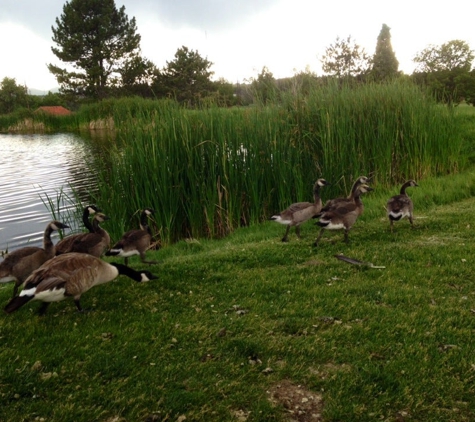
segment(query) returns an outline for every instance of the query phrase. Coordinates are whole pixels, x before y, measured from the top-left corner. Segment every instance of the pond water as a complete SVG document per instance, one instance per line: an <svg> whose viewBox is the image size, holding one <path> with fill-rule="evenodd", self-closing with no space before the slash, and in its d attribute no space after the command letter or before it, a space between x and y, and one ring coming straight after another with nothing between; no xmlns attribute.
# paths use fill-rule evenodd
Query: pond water
<svg viewBox="0 0 475 422"><path fill-rule="evenodd" d="M43 233L48 222L52 220L51 212L44 202L48 203L48 197L55 202L61 193L65 197L72 198L72 190L79 193L80 198L87 200L87 193L92 182L86 163L86 158L89 153L89 149L84 139L74 134L36 134L32 135L16 134L0 134L0 251L12 251L23 246L42 246ZM66 201L64 207L71 207L75 206L70 201ZM52 238L56 241L57 232Z"/></svg>

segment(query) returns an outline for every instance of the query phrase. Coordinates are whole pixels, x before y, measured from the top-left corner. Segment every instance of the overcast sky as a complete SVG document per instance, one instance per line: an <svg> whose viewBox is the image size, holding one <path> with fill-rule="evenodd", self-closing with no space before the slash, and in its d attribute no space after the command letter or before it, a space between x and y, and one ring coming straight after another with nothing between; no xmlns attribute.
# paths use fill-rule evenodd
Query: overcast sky
<svg viewBox="0 0 475 422"><path fill-rule="evenodd" d="M215 79L222 78L234 83L257 76L265 65L277 78L290 76L307 68L317 74L322 75L320 58L337 37L344 38L350 36L370 55L374 54L377 38L383 24L387 24L391 29L392 46L400 65L400 70L410 74L414 70L413 56L431 44L438 45L456 39L466 41L475 50L475 32L473 20L473 0L463 0L453 3L418 0L383 1L379 0L346 0L332 1L308 0L116 0L117 9L124 5L129 19L135 17L141 40L142 54L160 68L173 59L178 48L185 46L214 63L211 70L215 72ZM15 78L18 84L24 84L30 89L48 90L57 86L56 82L45 66L50 62L64 67L50 51L53 45L51 27L62 12L65 0L0 0L0 81L5 77Z"/></svg>

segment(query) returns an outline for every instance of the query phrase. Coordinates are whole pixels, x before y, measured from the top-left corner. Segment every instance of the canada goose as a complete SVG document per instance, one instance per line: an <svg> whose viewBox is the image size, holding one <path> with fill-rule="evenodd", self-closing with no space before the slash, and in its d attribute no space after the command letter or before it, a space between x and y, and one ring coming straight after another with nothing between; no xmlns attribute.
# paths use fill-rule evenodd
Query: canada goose
<svg viewBox="0 0 475 422"><path fill-rule="evenodd" d="M320 219L316 224L322 227L318 236L313 245L317 246L325 230L336 230L345 229L344 240L347 244L349 240L348 235L349 231L364 210L364 206L360 198L361 194L372 191L374 190L366 184L364 184L357 187L356 191L352 193L351 197L345 201L341 201L329 210L323 213L320 217Z"/></svg>
<svg viewBox="0 0 475 422"><path fill-rule="evenodd" d="M30 246L24 247L16 250L8 254L0 264L0 282L4 283L12 281L15 281L13 293L14 298L17 294L19 287L35 269L39 268L42 264L54 256L55 252L55 248L51 239L52 232L61 229L69 228L69 226L58 221L51 221L45 228L43 240L43 248Z"/></svg>
<svg viewBox="0 0 475 422"><path fill-rule="evenodd" d="M419 185L413 180L407 180L402 186L400 190L400 194L392 197L388 200L386 210L387 208L387 213L390 223L390 228L393 233L393 227L394 221L398 221L406 217L408 218L411 225L413 228L413 203L405 191L409 187L416 187Z"/></svg>
<svg viewBox="0 0 475 422"><path fill-rule="evenodd" d="M314 202L300 202L292 204L286 209L280 213L272 216L270 219L281 224L287 225L286 231L282 240L282 242L288 242L288 234L291 227L295 226L295 231L298 238L300 239L300 225L319 214L322 207L322 201L320 195L320 188L329 184L331 184L321 177L315 183L313 188Z"/></svg>
<svg viewBox="0 0 475 422"><path fill-rule="evenodd" d="M93 232L76 235L74 240L67 249L56 251L56 255L61 255L67 253L73 252L86 253L98 257L102 256L109 247L110 241L110 236L105 230L100 227L100 224L110 218L104 214L99 212L94 215L92 222Z"/></svg>
<svg viewBox="0 0 475 422"><path fill-rule="evenodd" d="M57 255L65 253L69 251L73 242L74 242L77 237L82 235L83 233L75 234L65 237L56 244L55 249ZM88 205L83 209L82 220L85 227L90 234L94 231L93 227L89 219L91 215L93 215L97 212L101 212L101 209L100 209L94 205Z"/></svg>
<svg viewBox="0 0 475 422"><path fill-rule="evenodd" d="M152 237L151 230L148 223L148 219L155 211L150 208L146 208L141 212L140 223L140 229L136 229L128 231L121 238L110 250L105 253L106 256L119 256L124 257L125 265L128 265L128 257L135 255L139 255L142 263L157 264L157 261L147 261L145 255L146 251L149 249Z"/></svg>
<svg viewBox="0 0 475 422"><path fill-rule="evenodd" d="M365 176L360 176L359 178L355 180L350 191L350 192L347 197L340 197L332 199L326 202L324 206L322 208L321 213L323 213L329 210L333 207L334 207L340 203L345 202L349 200L353 201L355 193L359 186L366 184L369 182L369 178Z"/></svg>
<svg viewBox="0 0 475 422"><path fill-rule="evenodd" d="M20 295L12 299L4 308L7 313L13 312L31 300L39 300L43 302L39 311L40 315L44 314L51 302L60 301L72 296L79 312L83 311L80 302L81 295L94 286L110 282L120 275L124 275L138 282L149 281L158 278L148 271L136 271L131 268L119 263L108 263L99 258L84 253L67 253L53 258L46 262L29 276Z"/></svg>

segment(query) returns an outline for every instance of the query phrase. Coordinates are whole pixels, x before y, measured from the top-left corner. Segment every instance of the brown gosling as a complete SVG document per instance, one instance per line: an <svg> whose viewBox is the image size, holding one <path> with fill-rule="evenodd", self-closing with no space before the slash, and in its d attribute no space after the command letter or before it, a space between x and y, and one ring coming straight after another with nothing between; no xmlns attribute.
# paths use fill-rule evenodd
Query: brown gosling
<svg viewBox="0 0 475 422"><path fill-rule="evenodd" d="M92 221L93 233L84 233L77 236L67 250L56 251L56 255L61 255L65 253L76 252L89 254L100 258L109 248L110 244L110 236L99 224L109 219L109 217L102 213L96 213Z"/></svg>
<svg viewBox="0 0 475 422"><path fill-rule="evenodd" d="M320 188L329 184L331 184L321 177L315 183L313 188L314 202L300 202L292 204L286 209L280 213L272 216L270 219L281 224L287 225L286 231L282 240L282 242L287 242L290 228L295 226L295 231L298 238L300 239L300 225L305 222L315 217L320 213L322 206L322 201L320 195Z"/></svg>
<svg viewBox="0 0 475 422"><path fill-rule="evenodd" d="M332 199L326 202L321 211L322 213L327 211L338 204L349 200L353 201L354 196L356 191L358 187L369 182L369 178L365 176L361 176L355 180L350 191L350 192L347 197L340 197Z"/></svg>
<svg viewBox="0 0 475 422"><path fill-rule="evenodd" d="M94 205L89 205L83 208L82 220L85 228L87 229L89 233L93 233L94 230L90 221L89 218L97 212L101 212L101 209L100 209ZM83 233L76 234L70 235L65 237L56 244L55 249L57 255L68 252L71 247L77 236L81 236Z"/></svg>
<svg viewBox="0 0 475 422"><path fill-rule="evenodd" d="M322 213L319 220L316 224L321 227L320 233L314 243L315 248L317 246L325 230L337 230L344 229L344 240L347 244L349 240L349 231L364 211L364 206L360 195L374 190L366 184L363 184L358 187L355 192L352 192L351 198L340 202L329 210Z"/></svg>
<svg viewBox="0 0 475 422"><path fill-rule="evenodd" d="M25 286L19 295L11 300L4 309L8 313L13 312L32 300L38 300L44 302L39 310L40 316L44 314L51 302L61 301L69 297L73 298L79 313L84 311L80 303L81 295L93 287L102 284L112 281L120 275L124 275L138 282L145 282L158 278L147 270L136 271L131 268L119 263L107 263L101 259L88 254L78 253L67 253L53 258L46 262L29 276L25 282Z"/></svg>
<svg viewBox="0 0 475 422"><path fill-rule="evenodd" d="M135 255L140 255L141 262L149 264L158 264L158 262L146 260L146 252L150 247L152 236L151 230L147 219L156 212L150 208L146 208L141 212L140 223L140 229L131 230L124 233L120 240L104 255L109 256L119 256L124 257L124 261L125 265L128 265L128 257Z"/></svg>
<svg viewBox="0 0 475 422"><path fill-rule="evenodd" d="M386 208L387 210L387 215L389 219L391 232L393 232L393 227L394 221L398 221L406 217L408 218L412 228L414 227L413 220L413 211L414 207L413 202L409 196L407 195L406 190L409 187L418 187L419 185L413 180L407 180L402 186L400 190L400 194L392 197L388 200Z"/></svg>
<svg viewBox="0 0 475 422"><path fill-rule="evenodd" d="M13 298L18 294L18 289L25 281L30 274L44 263L55 255L55 248L51 239L51 235L53 231L57 231L61 229L69 228L69 226L58 221L51 221L46 227L43 238L43 248L30 246L24 247L16 250L8 254L0 264L0 282L5 283L14 281Z"/></svg>

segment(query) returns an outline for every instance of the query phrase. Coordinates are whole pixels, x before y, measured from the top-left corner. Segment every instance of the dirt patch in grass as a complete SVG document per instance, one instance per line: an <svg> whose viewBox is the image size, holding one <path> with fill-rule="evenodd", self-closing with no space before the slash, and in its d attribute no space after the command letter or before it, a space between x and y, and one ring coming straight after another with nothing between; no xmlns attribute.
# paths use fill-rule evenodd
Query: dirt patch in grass
<svg viewBox="0 0 475 422"><path fill-rule="evenodd" d="M312 422L323 421L322 413L323 409L323 400L322 395L311 391L301 385L294 384L289 380L284 380L274 385L268 390L269 400L275 405L283 406L288 414L288 421L303 422Z"/></svg>

